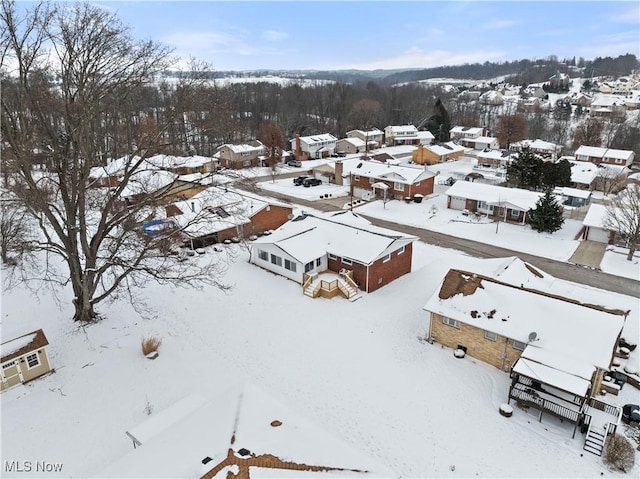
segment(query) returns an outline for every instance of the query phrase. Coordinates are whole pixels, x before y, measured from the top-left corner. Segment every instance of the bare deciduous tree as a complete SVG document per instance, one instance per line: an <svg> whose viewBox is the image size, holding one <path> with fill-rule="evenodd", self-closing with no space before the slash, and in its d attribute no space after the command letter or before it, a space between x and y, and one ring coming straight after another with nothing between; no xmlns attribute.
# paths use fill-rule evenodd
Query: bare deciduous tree
<svg viewBox="0 0 640 479"><path fill-rule="evenodd" d="M527 139L528 131L528 126L526 118L520 115L504 115L499 117L496 128L496 136L500 144L508 149L511 143Z"/></svg>
<svg viewBox="0 0 640 479"><path fill-rule="evenodd" d="M257 139L264 145L267 167L268 165L271 169L272 178L274 182L277 172L277 167L281 160L285 146L285 141L280 127L275 122L265 122L260 127L257 134Z"/></svg>
<svg viewBox="0 0 640 479"><path fill-rule="evenodd" d="M578 125L575 129L573 142L572 145L574 149L582 145L587 146L593 146L600 147L602 140L603 125L600 120L592 118L587 118L582 124Z"/></svg>
<svg viewBox="0 0 640 479"><path fill-rule="evenodd" d="M611 231L614 231L626 244L629 249L627 260L632 261L635 252L640 242L640 184L634 183L630 183L606 206L607 212L604 222L604 226Z"/></svg>
<svg viewBox="0 0 640 479"><path fill-rule="evenodd" d="M93 168L102 167L106 130L113 100L133 111L133 100L154 77L172 64L169 49L151 41L136 42L115 15L92 4L65 5L59 8L44 2L18 15L14 2L1 0L0 19L6 47L2 57L1 131L4 151L12 161L5 184L38 226L40 235L28 246L61 258L67 273L46 267L43 274L44 281L70 284L74 294L74 320L87 323L99 317L94 306L124 290L154 280L183 286L209 284L225 287L219 280L224 265L208 255L211 261L196 265L167 253L171 245L183 243L180 229L170 228L146 235L142 228L162 207L163 196L152 190L143 195L150 172L145 157L154 151L154 141L160 141L166 125L148 121L136 134L134 121L130 123L130 131L116 139L119 150L131 152L122 162L117 185L109 188L88 188ZM46 151L48 170L33 169L35 151ZM136 202L124 202L126 192L131 196L138 193Z"/></svg>

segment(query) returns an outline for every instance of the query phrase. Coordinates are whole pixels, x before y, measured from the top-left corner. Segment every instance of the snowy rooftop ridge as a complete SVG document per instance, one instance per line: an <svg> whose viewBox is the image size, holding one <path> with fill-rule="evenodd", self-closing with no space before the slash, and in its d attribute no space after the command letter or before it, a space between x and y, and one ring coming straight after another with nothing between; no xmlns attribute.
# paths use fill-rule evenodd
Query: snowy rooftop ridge
<svg viewBox="0 0 640 479"><path fill-rule="evenodd" d="M45 346L49 344L49 343L42 329L37 330L9 340L0 345L1 358L0 361L3 363L9 361L26 353Z"/></svg>

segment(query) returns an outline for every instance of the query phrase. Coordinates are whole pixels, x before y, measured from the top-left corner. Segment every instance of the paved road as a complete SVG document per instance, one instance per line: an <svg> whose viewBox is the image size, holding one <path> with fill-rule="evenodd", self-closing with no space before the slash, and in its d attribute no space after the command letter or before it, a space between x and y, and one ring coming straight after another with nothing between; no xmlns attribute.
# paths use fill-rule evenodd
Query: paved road
<svg viewBox="0 0 640 479"><path fill-rule="evenodd" d="M487 258L516 256L555 277L582 284L635 297L640 297L640 281L609 274L597 270L507 249L466 239L366 216L361 215L376 225L416 236L426 243L461 251L476 257ZM323 211L336 211L340 209L334 202L310 201L297 198L289 198L280 194L274 194L261 189L261 194L272 196L276 198ZM337 201L342 204L349 200L343 198Z"/></svg>

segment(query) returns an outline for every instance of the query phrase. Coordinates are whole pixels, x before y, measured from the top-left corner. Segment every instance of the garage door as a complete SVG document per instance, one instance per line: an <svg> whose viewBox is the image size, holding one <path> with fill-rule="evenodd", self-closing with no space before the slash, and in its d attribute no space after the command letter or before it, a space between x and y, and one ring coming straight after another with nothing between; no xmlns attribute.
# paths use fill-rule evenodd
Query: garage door
<svg viewBox="0 0 640 479"><path fill-rule="evenodd" d="M603 229L599 228L590 227L588 233L587 240L594 241L604 243L609 243L609 232Z"/></svg>
<svg viewBox="0 0 640 479"><path fill-rule="evenodd" d="M450 204L450 208L452 209L459 210L464 210L466 206L466 202L465 198L451 196Z"/></svg>

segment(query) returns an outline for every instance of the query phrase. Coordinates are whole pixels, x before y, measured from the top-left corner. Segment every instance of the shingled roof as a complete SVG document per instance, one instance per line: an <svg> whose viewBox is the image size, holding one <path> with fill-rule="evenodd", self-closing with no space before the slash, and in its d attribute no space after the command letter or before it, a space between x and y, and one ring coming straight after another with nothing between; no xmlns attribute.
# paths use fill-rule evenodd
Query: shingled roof
<svg viewBox="0 0 640 479"><path fill-rule="evenodd" d="M1 344L2 356L0 362L4 363L28 353L48 345L49 343L42 329L36 330L5 342ZM30 335L34 337L26 344L22 344L21 340L26 341Z"/></svg>

